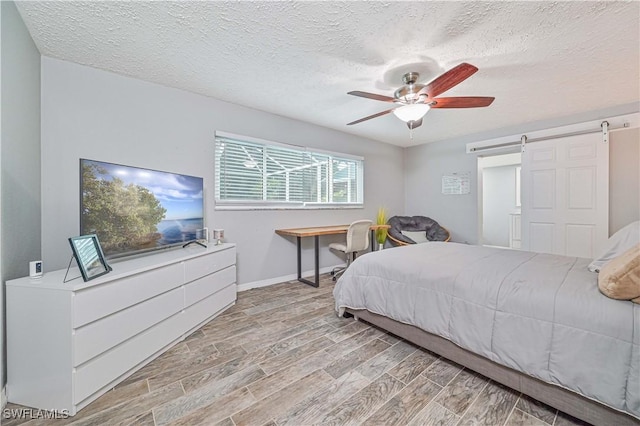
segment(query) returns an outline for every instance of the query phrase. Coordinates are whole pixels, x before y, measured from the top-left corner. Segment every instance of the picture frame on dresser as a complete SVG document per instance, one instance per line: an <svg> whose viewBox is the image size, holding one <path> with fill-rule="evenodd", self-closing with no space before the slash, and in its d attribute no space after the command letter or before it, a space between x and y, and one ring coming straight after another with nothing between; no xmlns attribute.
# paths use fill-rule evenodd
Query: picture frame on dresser
<svg viewBox="0 0 640 426"><path fill-rule="evenodd" d="M90 234L68 238L73 254L82 275L83 280L86 282L90 280L106 274L112 270L107 263L103 252L96 234Z"/></svg>

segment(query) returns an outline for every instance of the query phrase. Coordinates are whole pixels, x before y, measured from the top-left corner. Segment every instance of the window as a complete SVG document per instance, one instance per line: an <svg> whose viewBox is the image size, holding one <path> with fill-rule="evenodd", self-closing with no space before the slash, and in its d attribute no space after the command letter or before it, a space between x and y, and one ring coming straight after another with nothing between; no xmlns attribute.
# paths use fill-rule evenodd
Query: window
<svg viewBox="0 0 640 426"><path fill-rule="evenodd" d="M217 132L215 142L215 190L217 207L232 206L236 207L241 206L267 208L361 207L363 203L363 158L275 143L252 138Z"/></svg>

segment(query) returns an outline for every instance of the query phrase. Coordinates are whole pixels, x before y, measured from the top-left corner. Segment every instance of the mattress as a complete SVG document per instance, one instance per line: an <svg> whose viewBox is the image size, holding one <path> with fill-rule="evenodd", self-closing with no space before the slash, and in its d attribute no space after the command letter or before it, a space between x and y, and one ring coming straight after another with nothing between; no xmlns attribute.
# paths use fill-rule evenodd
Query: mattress
<svg viewBox="0 0 640 426"><path fill-rule="evenodd" d="M588 259L450 243L432 242L384 250L367 254L356 259L337 282L334 292L336 308L341 315L344 308L364 309L422 329L450 340L457 345L498 363L542 380L568 389L640 419L640 305L631 302L610 299L600 293L597 286L597 274L587 271Z"/></svg>

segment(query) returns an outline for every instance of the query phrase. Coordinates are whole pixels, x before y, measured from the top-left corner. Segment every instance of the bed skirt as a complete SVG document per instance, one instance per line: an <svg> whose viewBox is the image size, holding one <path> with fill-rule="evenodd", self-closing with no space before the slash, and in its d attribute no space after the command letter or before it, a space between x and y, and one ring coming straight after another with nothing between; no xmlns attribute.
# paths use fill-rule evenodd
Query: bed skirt
<svg viewBox="0 0 640 426"><path fill-rule="evenodd" d="M460 347L448 340L420 329L368 311L345 308L347 312L360 319L386 330L417 345L481 374L491 379L577 418L595 425L615 425L620 426L627 425L640 426L640 420L559 386L550 384L494 362Z"/></svg>

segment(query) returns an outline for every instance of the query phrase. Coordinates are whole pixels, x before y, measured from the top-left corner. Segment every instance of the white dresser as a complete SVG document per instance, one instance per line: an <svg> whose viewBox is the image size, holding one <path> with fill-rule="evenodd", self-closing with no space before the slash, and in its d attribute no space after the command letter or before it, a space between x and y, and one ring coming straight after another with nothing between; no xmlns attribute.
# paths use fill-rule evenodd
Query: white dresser
<svg viewBox="0 0 640 426"><path fill-rule="evenodd" d="M236 249L234 243L204 248L194 245L186 248L161 252L112 263L113 271L88 283L79 278L63 284L65 270L47 272L42 279L22 278L6 282L7 328L7 397L9 402L44 409L64 410L72 415L213 318L235 303L237 291L236 278ZM76 267L69 272L69 278L80 276Z"/></svg>

